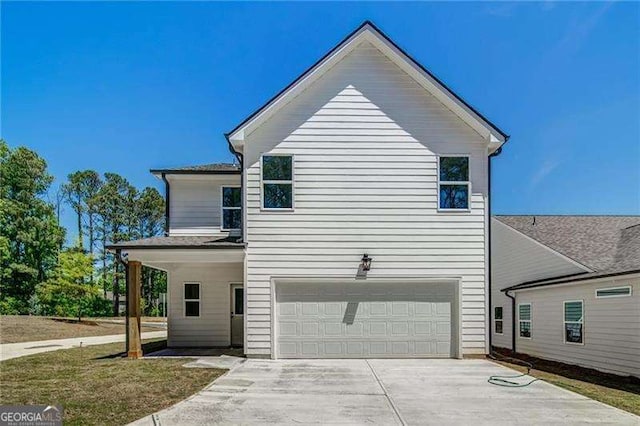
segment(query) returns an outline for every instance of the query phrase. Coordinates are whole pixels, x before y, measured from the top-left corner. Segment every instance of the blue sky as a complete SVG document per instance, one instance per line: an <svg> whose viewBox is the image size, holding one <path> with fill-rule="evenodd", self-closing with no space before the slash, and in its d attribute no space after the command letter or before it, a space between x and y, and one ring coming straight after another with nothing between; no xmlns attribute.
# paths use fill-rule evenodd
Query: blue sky
<svg viewBox="0 0 640 426"><path fill-rule="evenodd" d="M232 160L223 135L318 59L364 20L369 18L402 47L513 138L495 162L493 212L518 214L640 214L640 5L636 3L272 3L56 3L1 3L2 69L1 135L13 146L26 145L43 155L58 183L76 169L119 172L139 187L161 184L148 173L149 168ZM72 212L66 208L64 223L73 230Z"/></svg>

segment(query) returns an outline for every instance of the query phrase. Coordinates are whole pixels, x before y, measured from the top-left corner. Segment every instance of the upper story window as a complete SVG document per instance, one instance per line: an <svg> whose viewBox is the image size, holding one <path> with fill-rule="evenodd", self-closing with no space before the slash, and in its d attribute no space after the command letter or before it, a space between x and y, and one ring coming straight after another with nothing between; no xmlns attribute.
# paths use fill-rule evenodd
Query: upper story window
<svg viewBox="0 0 640 426"><path fill-rule="evenodd" d="M290 155L264 155L262 158L261 170L262 186L262 208L276 210L289 210L293 209L293 157Z"/></svg>
<svg viewBox="0 0 640 426"><path fill-rule="evenodd" d="M232 230L241 228L242 215L241 204L241 187L223 186L222 189L222 230Z"/></svg>
<svg viewBox="0 0 640 426"><path fill-rule="evenodd" d="M438 191L439 197L439 210L469 210L470 183L469 174L469 157L465 156L440 156L439 161Z"/></svg>

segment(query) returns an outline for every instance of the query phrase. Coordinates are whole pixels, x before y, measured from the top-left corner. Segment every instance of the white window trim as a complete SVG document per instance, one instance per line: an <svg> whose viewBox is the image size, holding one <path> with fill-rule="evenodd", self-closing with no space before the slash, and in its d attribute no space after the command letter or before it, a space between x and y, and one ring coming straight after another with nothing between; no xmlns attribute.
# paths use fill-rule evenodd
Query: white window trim
<svg viewBox="0 0 640 426"><path fill-rule="evenodd" d="M494 326L493 328L494 334L499 335L503 335L504 333L504 308L501 306L499 306L494 307ZM495 314L496 312L496 308L501 308L502 310L502 317L501 319L497 319ZM496 331L496 324L499 320L502 324L502 328L503 332L500 333Z"/></svg>
<svg viewBox="0 0 640 426"><path fill-rule="evenodd" d="M563 309L562 313L563 325L563 343L570 345L584 346L585 338L585 323L584 319L585 315L585 308L583 300L568 300L563 302ZM567 303L574 303L580 301L582 310L582 316L581 321L565 321L565 311ZM579 343L575 342L568 342L566 339L566 324L582 324L582 342Z"/></svg>
<svg viewBox="0 0 640 426"><path fill-rule="evenodd" d="M184 281L183 284L182 299L183 297L183 318L197 318L201 317L201 310L202 306L201 299L201 283L194 281ZM185 288L186 284L198 284L198 299L186 299L185 294ZM186 316L186 302L195 302L197 301L199 305L198 314L197 316Z"/></svg>
<svg viewBox="0 0 640 426"><path fill-rule="evenodd" d="M530 326L529 328L531 336L533 334L533 330L532 323L533 316L532 303L528 302L530 303L522 303L518 304L518 310L517 314L518 318L518 338L523 339L531 340L533 338L531 337L526 337L521 335L520 324L522 322L527 322L531 325ZM528 305L530 309L529 308L530 314L530 319L528 320L521 320L520 317L520 306L525 306Z"/></svg>
<svg viewBox="0 0 640 426"><path fill-rule="evenodd" d="M468 154L439 154L437 157L437 211L442 212L452 212L467 213L471 212L472 197L471 176L471 156ZM468 159L468 181L440 181L440 162L442 157L448 158L451 157L464 157ZM443 185L467 185L468 191L468 205L466 209L448 208L440 208L440 186Z"/></svg>
<svg viewBox="0 0 640 426"><path fill-rule="evenodd" d="M224 188L241 188L241 185L223 185L220 189L221 210L220 223L220 227L221 231L228 231L242 229L240 228L224 228L224 210L242 210L242 192L241 195L241 203L240 207L224 207ZM242 212L241 214L241 224L242 222Z"/></svg>
<svg viewBox="0 0 640 426"><path fill-rule="evenodd" d="M632 290L632 286L628 285L629 286L618 286L599 288L595 290L595 295L596 299L607 299L611 298L628 297L632 296L633 291ZM609 295L599 296L598 293L600 291L614 290L618 290L619 289L628 289L630 293L626 294L614 295Z"/></svg>
<svg viewBox="0 0 640 426"><path fill-rule="evenodd" d="M261 155L260 160L260 211L279 212L291 212L295 210L295 157L293 154L279 153L266 153ZM291 157L291 163L292 173L291 180L263 180L263 161L265 156L274 156ZM264 207L264 184L290 184L292 189L292 206L289 208L268 208Z"/></svg>

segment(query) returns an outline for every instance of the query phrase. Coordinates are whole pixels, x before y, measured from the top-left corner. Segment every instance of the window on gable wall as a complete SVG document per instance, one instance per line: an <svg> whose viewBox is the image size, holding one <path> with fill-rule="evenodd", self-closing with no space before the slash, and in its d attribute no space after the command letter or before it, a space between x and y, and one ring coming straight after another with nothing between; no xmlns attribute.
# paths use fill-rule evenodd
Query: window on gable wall
<svg viewBox="0 0 640 426"><path fill-rule="evenodd" d="M290 155L264 155L262 158L262 208L267 209L279 210L277 209L289 210L293 208L293 157Z"/></svg>
<svg viewBox="0 0 640 426"><path fill-rule="evenodd" d="M469 210L470 199L469 157L463 156L440 156L439 161L438 192L439 196L439 209L444 210Z"/></svg>
<svg viewBox="0 0 640 426"><path fill-rule="evenodd" d="M241 199L241 187L222 187L222 229L225 230L240 229L242 220Z"/></svg>

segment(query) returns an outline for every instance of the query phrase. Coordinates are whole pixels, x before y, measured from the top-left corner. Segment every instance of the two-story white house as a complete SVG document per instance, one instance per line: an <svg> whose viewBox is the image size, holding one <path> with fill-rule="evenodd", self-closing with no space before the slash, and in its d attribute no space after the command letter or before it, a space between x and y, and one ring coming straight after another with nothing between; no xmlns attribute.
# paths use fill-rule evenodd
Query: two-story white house
<svg viewBox="0 0 640 426"><path fill-rule="evenodd" d="M116 244L111 248L127 253L133 294L140 263L168 271L168 346L208 347L242 345L247 356L277 358L452 357L489 352L489 164L508 137L370 23L366 21L287 87L225 135L239 162L151 171L166 182L167 236ZM129 313L136 317L135 300Z"/></svg>

